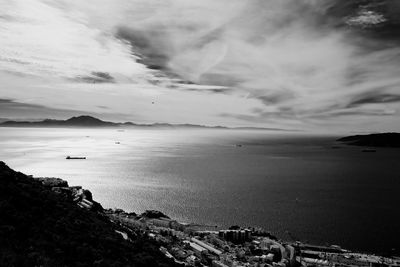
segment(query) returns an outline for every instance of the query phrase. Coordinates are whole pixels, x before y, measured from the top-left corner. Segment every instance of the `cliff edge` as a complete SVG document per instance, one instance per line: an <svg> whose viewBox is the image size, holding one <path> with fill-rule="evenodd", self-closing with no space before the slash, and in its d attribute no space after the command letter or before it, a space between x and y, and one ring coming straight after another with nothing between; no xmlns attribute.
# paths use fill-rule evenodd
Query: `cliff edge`
<svg viewBox="0 0 400 267"><path fill-rule="evenodd" d="M80 188L69 187L64 180L35 179L10 169L5 163L0 161L0 266L175 266L159 250L159 245L142 234L135 233L125 240L118 231L122 231L117 224L111 222L102 210L101 205L94 201L90 193ZM79 205L86 202L86 205Z"/></svg>

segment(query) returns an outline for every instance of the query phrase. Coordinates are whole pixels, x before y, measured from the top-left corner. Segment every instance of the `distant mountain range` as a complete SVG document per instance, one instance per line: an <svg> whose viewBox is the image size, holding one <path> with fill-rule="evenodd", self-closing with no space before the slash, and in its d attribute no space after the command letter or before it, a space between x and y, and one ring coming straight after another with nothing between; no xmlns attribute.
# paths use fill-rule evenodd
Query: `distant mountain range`
<svg viewBox="0 0 400 267"><path fill-rule="evenodd" d="M349 145L361 146L372 147L400 147L400 133L376 133L378 134L359 135L349 136L338 139L337 141L342 142Z"/></svg>
<svg viewBox="0 0 400 267"><path fill-rule="evenodd" d="M118 123L106 121L90 116L83 115L81 116L73 117L66 120L46 119L39 121L18 121L10 120L0 123L0 126L15 127L112 127L127 126L150 127L180 127L203 128L203 127L212 128L206 126L187 124L168 124L164 123L146 124L138 124L131 122ZM211 127L214 128L224 128L222 127Z"/></svg>
<svg viewBox="0 0 400 267"><path fill-rule="evenodd" d="M106 121L101 120L91 116L84 115L80 116L74 117L65 120L46 119L41 121L20 121L8 120L0 123L0 127L121 127L125 126L130 127L143 127L166 128L182 128L215 129L231 129L254 130L259 130L282 131L291 131L293 130L288 130L276 128L268 128L246 127L240 127L232 128L220 126L208 126L192 124L172 124L164 123L142 124L138 124L131 122L118 123Z"/></svg>

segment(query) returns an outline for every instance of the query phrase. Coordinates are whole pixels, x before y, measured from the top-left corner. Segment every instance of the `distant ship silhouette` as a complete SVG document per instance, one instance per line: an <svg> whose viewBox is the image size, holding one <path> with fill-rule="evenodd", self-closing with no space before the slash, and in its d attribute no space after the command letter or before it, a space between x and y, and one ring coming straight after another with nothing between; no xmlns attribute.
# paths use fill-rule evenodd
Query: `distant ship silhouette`
<svg viewBox="0 0 400 267"><path fill-rule="evenodd" d="M86 157L75 157L67 156L66 159L86 159Z"/></svg>

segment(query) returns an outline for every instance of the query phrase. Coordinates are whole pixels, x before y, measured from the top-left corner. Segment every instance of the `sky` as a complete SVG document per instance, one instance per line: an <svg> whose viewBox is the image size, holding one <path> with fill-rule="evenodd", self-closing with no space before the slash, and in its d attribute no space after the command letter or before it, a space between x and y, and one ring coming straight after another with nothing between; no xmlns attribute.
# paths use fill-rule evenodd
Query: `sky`
<svg viewBox="0 0 400 267"><path fill-rule="evenodd" d="M378 1L307 0L114 0L0 0L0 119L23 119L64 118L86 114L113 121L131 121L139 123L188 123L210 125L266 127L317 132L367 132L400 131L400 68L399 23L400 3L394 0Z"/></svg>

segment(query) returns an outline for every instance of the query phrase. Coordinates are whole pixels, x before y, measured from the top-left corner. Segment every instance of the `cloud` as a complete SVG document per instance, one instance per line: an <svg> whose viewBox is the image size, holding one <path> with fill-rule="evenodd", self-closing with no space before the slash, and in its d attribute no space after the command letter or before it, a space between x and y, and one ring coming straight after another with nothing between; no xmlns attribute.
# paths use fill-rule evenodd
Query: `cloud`
<svg viewBox="0 0 400 267"><path fill-rule="evenodd" d="M116 37L125 40L129 42L132 48L132 52L139 56L138 62L145 64L148 68L158 70L168 71L168 67L167 65L169 60L167 54L164 42L165 42L162 30L158 31L153 30L149 30L145 32L138 30L133 29L129 29L124 26L117 28ZM148 35L153 35L153 38L148 38Z"/></svg>
<svg viewBox="0 0 400 267"><path fill-rule="evenodd" d="M400 83L399 75L400 49L394 45L386 45L378 39L369 39L358 32L345 29L346 16L337 17L333 3L307 0L259 1L221 1L229 9L214 1L206 1L199 3L176 1L152 9L149 4L146 17L136 20L134 15L130 17L130 23L117 27L117 37L130 41L133 50L142 55L142 62L196 83L206 85L219 85L234 88L248 93L247 97L258 99L266 106L275 106L277 111L290 105L294 113L300 116L319 112L320 108L331 107L338 101L349 102L351 95L367 92L372 87L393 87L388 91L396 91ZM346 14L357 14L358 7L346 5ZM342 28L335 27L340 20ZM136 2L146 6L142 0ZM364 15L368 10L364 7Z"/></svg>
<svg viewBox="0 0 400 267"><path fill-rule="evenodd" d="M188 114L192 114L192 119L204 124L208 120L222 124L260 123L278 125L295 125L306 128L330 122L337 127L348 118L362 118L370 116L374 120L379 118L390 123L389 117L397 116L400 81L400 48L398 40L400 4L393 0L371 1L376 4L367 5L362 1L334 0L330 1L308 0L206 0L198 1L176 0L98 0L94 1L66 0L35 0L29 1L11 0L0 4L2 25L0 32L2 47L0 55L0 72L16 75L21 79L38 76L48 88L73 88L85 94L101 92L99 103L90 103L91 108L106 106L117 113L130 112L154 119L158 115L146 104L153 101L149 98L162 95L168 101L159 120L191 122ZM49 89L46 99L56 98L57 90ZM218 109L210 106L217 104L213 97L225 102ZM124 104L104 103L108 98ZM79 85L65 86L64 82L79 83ZM144 91L153 96L141 97ZM196 97L202 105L193 104ZM135 102L135 111L130 102ZM56 101L48 101L47 106Z"/></svg>
<svg viewBox="0 0 400 267"><path fill-rule="evenodd" d="M47 106L18 101L11 99L4 99L0 98L0 113L2 116L2 120L11 119L18 119L16 120L27 119L29 120L34 119L44 119L48 118L55 119L65 119L74 116L85 114L106 119L115 120L119 120L122 118L127 118L126 114L111 113L97 112L89 112L85 110L74 109L72 108L68 109L47 107ZM107 109L107 107L103 106L99 106L100 109Z"/></svg>
<svg viewBox="0 0 400 267"><path fill-rule="evenodd" d="M376 116L380 117L385 116L391 116L395 114L395 112L391 110L371 109L373 110L336 110L328 113L316 114L313 115L313 118L323 118L328 119L333 117L335 118L343 116L362 116L367 117Z"/></svg>
<svg viewBox="0 0 400 267"><path fill-rule="evenodd" d="M76 10L72 13L53 5L54 1L45 1L35 0L27 2L19 0L11 0L0 3L0 8L4 14L0 34L1 43L0 66L0 71L5 71L41 77L54 77L74 79L76 77L96 76L101 79L96 73L102 73L117 74L128 77L139 77L146 73L146 68L135 61L135 56L131 54L130 47L101 29L90 27L86 18L91 14L81 14Z"/></svg>
<svg viewBox="0 0 400 267"><path fill-rule="evenodd" d="M56 109L47 107L40 105L25 103L20 102L10 99L0 99L0 112L3 117L11 118L30 118L33 113L36 118L47 118L50 116L51 118L55 117L66 116L69 114L75 114L81 111L72 110Z"/></svg>
<svg viewBox="0 0 400 267"><path fill-rule="evenodd" d="M286 102L290 100L295 99L295 96L291 91L287 90L280 90L282 91L275 90L271 90L271 92L264 93L265 94L264 95L256 96L254 96L266 105L272 105L281 103ZM264 94L262 93L260 93L260 94Z"/></svg>
<svg viewBox="0 0 400 267"><path fill-rule="evenodd" d="M105 72L92 72L90 76L79 76L75 78L75 80L84 82L89 83L113 83L115 82L115 78L110 75L109 73Z"/></svg>
<svg viewBox="0 0 400 267"><path fill-rule="evenodd" d="M101 105L99 105L96 107L103 109L109 109L109 107Z"/></svg>
<svg viewBox="0 0 400 267"><path fill-rule="evenodd" d="M218 88L202 89L189 88L185 88L182 90L189 91L198 92L215 93L227 94L232 91L232 89L226 88Z"/></svg>
<svg viewBox="0 0 400 267"><path fill-rule="evenodd" d="M373 93L367 93L359 95L353 98L349 104L348 103L347 107L350 108L356 107L368 104L387 103L395 103L400 102L400 94L386 94L384 93L380 94L376 92L371 92Z"/></svg>

